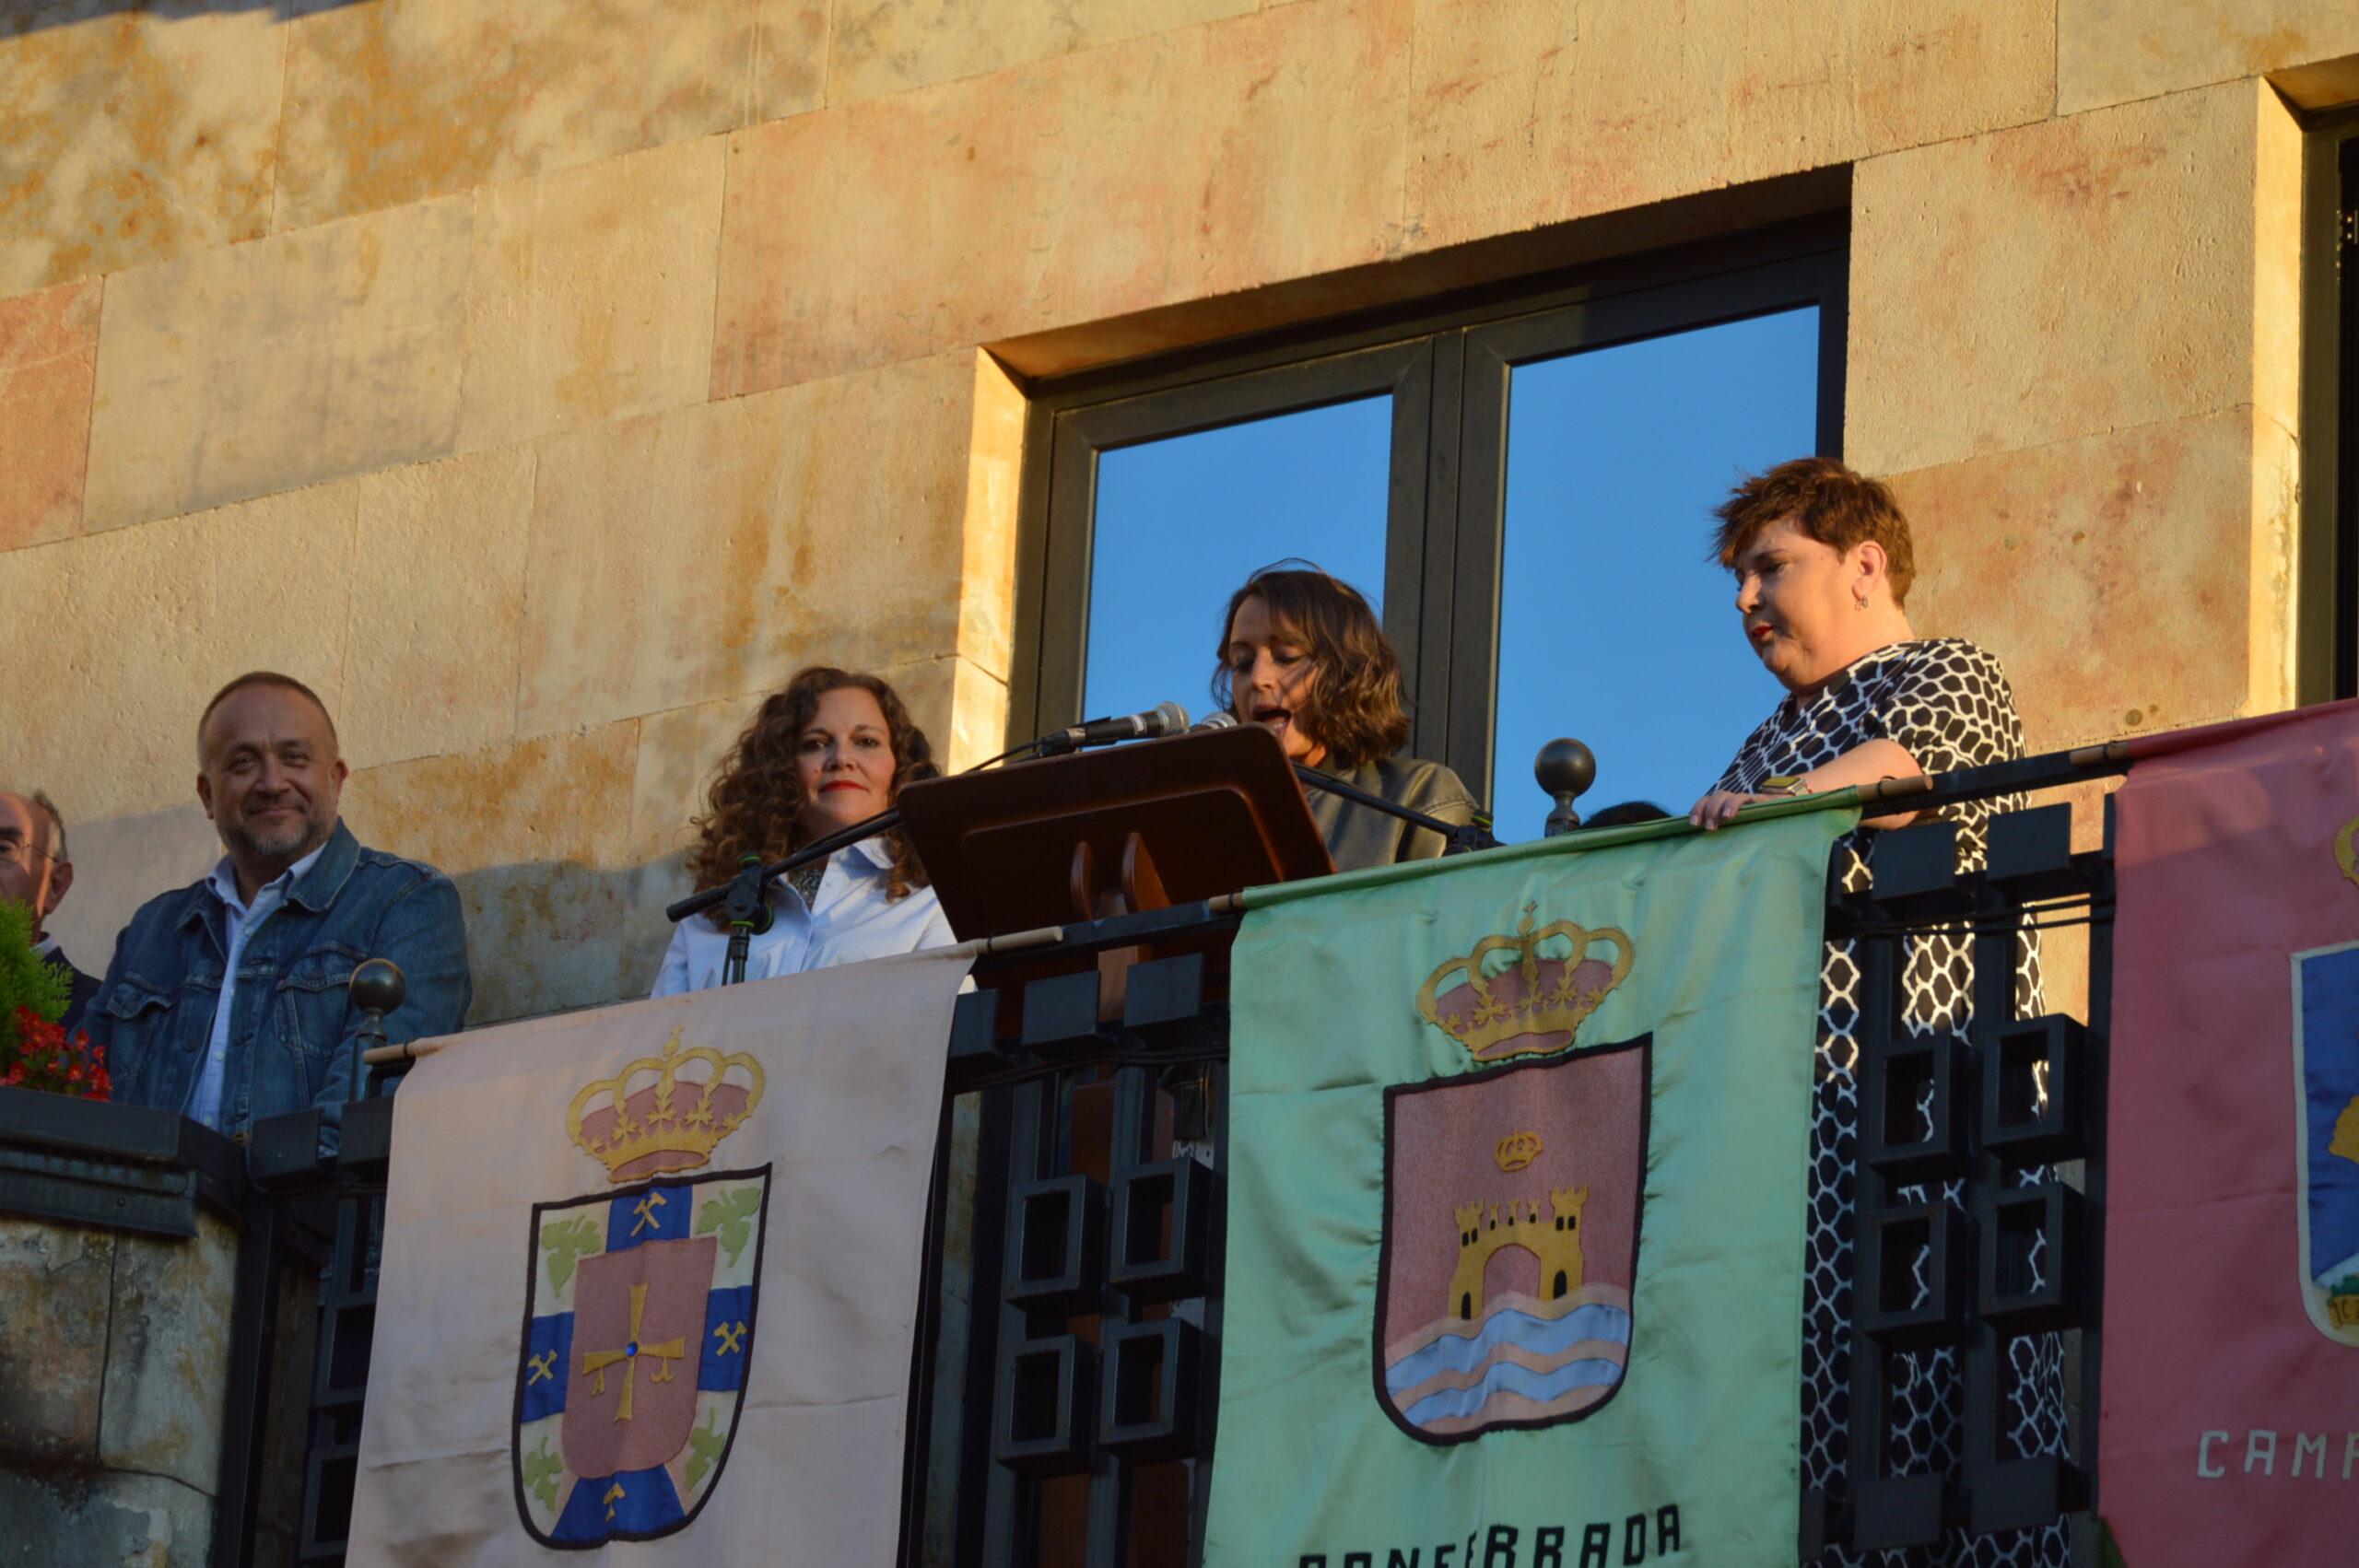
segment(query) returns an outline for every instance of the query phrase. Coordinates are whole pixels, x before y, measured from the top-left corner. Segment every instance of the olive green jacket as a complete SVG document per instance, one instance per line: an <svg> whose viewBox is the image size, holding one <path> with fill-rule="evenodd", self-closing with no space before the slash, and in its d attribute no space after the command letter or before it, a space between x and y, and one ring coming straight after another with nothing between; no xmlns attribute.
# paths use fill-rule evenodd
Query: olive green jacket
<svg viewBox="0 0 2359 1568"><path fill-rule="evenodd" d="M1338 872L1368 869L1402 861L1439 858L1447 845L1439 835L1313 786L1307 788L1308 802ZM1388 757L1334 775L1341 782L1455 825L1472 822L1476 803L1453 770L1438 763L1406 757Z"/></svg>

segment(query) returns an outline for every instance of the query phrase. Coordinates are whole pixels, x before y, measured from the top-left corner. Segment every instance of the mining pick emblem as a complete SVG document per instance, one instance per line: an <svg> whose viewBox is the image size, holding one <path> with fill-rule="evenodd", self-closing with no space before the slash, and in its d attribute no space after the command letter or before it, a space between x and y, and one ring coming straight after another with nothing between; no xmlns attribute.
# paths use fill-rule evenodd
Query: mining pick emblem
<svg viewBox="0 0 2359 1568"><path fill-rule="evenodd" d="M692 1522L719 1482L740 1414L753 1348L771 1168L693 1174L760 1102L763 1074L753 1058L683 1047L676 1030L658 1058L643 1059L576 1096L567 1124L573 1141L607 1168L607 1189L534 1206L511 1450L518 1510L526 1529L545 1546L576 1549L669 1536Z"/></svg>

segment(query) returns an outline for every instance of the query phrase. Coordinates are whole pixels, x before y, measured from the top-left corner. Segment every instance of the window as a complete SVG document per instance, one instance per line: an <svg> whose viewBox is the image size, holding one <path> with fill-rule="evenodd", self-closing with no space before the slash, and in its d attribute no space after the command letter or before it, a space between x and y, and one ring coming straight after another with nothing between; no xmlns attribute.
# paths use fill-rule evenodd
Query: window
<svg viewBox="0 0 2359 1568"><path fill-rule="evenodd" d="M1289 556L1309 558L1370 592L1380 614L1391 403L1386 395L1267 416L1258 420L1104 451L1098 459L1082 708L1091 716L1140 711L1173 698L1199 714L1210 706L1209 680L1226 599L1253 569Z"/></svg>
<svg viewBox="0 0 2359 1568"><path fill-rule="evenodd" d="M1705 556L1710 513L1737 476L1815 450L1817 310L1811 307L1520 365L1510 371L1493 772L1499 837L1538 838L1553 802L1524 784L1535 752L1555 735L1571 732L1593 745L1600 767L1587 807L1641 799L1681 811L1714 781L1740 743L1784 695L1740 636L1729 574Z"/></svg>
<svg viewBox="0 0 2359 1568"><path fill-rule="evenodd" d="M1390 313L1067 378L1033 388L1013 726L1024 734L1168 698L1203 708L1225 599L1253 568L1295 556L1315 561L1368 593L1402 656L1412 701L1412 754L1446 760L1496 812L1503 838L1536 837L1548 803L1530 779L1532 753L1555 734L1576 734L1598 752L1601 778L1586 806L1644 796L1678 810L1702 791L1777 696L1738 635L1726 575L1704 561L1713 506L1739 473L1839 443L1845 230L1833 216Z"/></svg>
<svg viewBox="0 0 2359 1568"><path fill-rule="evenodd" d="M2305 170L2305 255L2302 413L2302 525L2297 619L2299 701L2306 703L2359 696L2359 106L2311 116Z"/></svg>

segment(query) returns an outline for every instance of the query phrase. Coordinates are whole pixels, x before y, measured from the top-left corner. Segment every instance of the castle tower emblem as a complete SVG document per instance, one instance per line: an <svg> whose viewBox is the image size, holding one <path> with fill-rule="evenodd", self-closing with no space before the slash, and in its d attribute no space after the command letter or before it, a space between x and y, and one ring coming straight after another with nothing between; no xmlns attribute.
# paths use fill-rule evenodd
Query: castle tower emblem
<svg viewBox="0 0 2359 1568"><path fill-rule="evenodd" d="M1466 1443L1488 1432L1586 1419L1611 1399L1627 1370L1647 1151L1651 1036L1546 1055L1504 1033L1509 1063L1386 1090L1384 1236L1374 1339L1377 1398L1398 1427L1425 1444ZM1548 983L1579 965L1559 959ZM1524 942L1516 956L1528 960L1535 942Z"/></svg>

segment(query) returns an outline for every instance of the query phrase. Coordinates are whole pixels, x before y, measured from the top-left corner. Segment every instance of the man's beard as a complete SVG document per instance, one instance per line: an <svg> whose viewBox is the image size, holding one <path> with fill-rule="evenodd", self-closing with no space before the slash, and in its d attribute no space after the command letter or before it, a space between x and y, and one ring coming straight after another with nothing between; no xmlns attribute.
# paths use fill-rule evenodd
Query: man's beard
<svg viewBox="0 0 2359 1568"><path fill-rule="evenodd" d="M333 819L315 802L308 802L299 824L274 829L257 830L241 819L230 826L228 836L235 848L248 859L284 865L290 864L326 838L333 830Z"/></svg>

